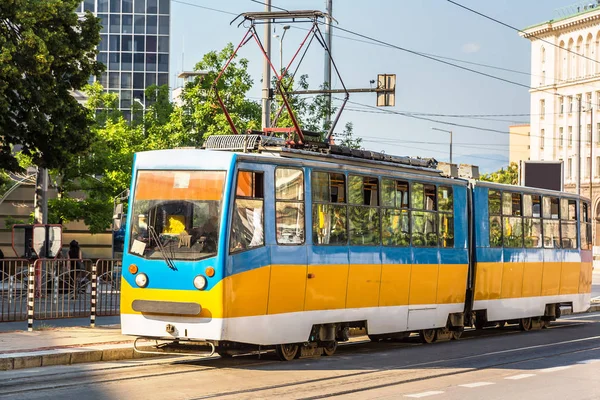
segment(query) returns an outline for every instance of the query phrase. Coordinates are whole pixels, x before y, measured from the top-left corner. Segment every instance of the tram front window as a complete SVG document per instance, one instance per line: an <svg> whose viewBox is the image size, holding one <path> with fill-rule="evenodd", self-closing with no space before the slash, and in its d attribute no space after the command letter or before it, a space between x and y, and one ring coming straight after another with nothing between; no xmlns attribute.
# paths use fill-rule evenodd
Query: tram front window
<svg viewBox="0 0 600 400"><path fill-rule="evenodd" d="M161 259L165 257L177 260L196 260L217 255L225 171L150 171L144 170L137 173L131 224L130 253L152 259Z"/></svg>

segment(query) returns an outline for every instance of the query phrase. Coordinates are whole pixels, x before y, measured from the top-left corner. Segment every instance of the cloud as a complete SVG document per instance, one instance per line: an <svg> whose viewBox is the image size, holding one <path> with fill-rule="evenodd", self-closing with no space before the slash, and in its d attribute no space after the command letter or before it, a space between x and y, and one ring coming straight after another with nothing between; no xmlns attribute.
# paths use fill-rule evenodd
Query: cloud
<svg viewBox="0 0 600 400"><path fill-rule="evenodd" d="M474 53L478 52L481 48L481 45L480 45L476 43L467 43L462 46L462 51L465 53Z"/></svg>

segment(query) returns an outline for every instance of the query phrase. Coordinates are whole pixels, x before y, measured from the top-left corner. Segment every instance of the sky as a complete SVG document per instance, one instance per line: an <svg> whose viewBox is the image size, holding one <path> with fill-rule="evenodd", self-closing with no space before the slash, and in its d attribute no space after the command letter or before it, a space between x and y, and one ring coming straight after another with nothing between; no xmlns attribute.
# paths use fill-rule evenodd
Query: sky
<svg viewBox="0 0 600 400"><path fill-rule="evenodd" d="M337 131L347 122L353 122L355 136L363 138L363 148L389 154L415 156L445 161L449 159L449 133L431 129L453 130L453 162L478 165L481 172L491 172L508 164L508 128L511 124L529 123L530 98L527 88L483 76L390 47L380 45L336 29L334 24L332 49L334 60L338 67L343 81L348 88L368 88L379 73L396 74L396 106L374 109L376 98L375 93L351 94L350 101L360 104L349 104L341 116ZM333 16L338 22L338 27L414 51L494 66L512 71L483 67L450 60L446 61L529 86L531 82L530 69L530 41L520 37L518 32L465 10L445 0L372 0L367 2L355 0L333 0ZM238 44L247 30L230 23L238 13L264 10L264 5L251 0L171 0L171 87L182 85L174 77L182 70L190 71L206 52L222 49L227 43ZM522 28L558 17L558 10L574 3L560 0L499 0L493 1L457 0L457 2L515 27ZM323 82L324 56L322 47L315 42L311 45L298 73L308 74L311 88L316 88ZM240 56L250 61L249 72L255 82L248 97L258 100L260 96L263 58L255 43L251 41L241 49ZM283 41L284 64L297 48L311 24L292 24ZM325 0L272 0L272 5L289 10L325 10ZM468 117L424 116L435 121L412 118L398 113L459 115ZM279 40L272 38L272 56L277 66L279 62ZM333 74L332 87L341 88L340 79ZM473 126L471 128L448 125L437 121ZM274 27L274 34L282 34L282 25Z"/></svg>

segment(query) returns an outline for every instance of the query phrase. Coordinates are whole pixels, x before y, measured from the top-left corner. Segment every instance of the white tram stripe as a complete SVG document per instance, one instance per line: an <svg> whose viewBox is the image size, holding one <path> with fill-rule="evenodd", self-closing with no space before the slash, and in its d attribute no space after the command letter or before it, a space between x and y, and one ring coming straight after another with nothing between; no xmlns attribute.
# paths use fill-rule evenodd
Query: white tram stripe
<svg viewBox="0 0 600 400"><path fill-rule="evenodd" d="M545 373L549 373L564 370L572 367L572 365L568 365L566 366L559 366L548 368L542 369L537 372Z"/></svg>
<svg viewBox="0 0 600 400"><path fill-rule="evenodd" d="M512 380L518 380L527 378L535 376L537 374L520 374L518 375L517 375L506 377L503 379Z"/></svg>
<svg viewBox="0 0 600 400"><path fill-rule="evenodd" d="M464 384L458 385L459 387L474 388L491 385L496 384L492 382L476 382L474 383Z"/></svg>
<svg viewBox="0 0 600 400"><path fill-rule="evenodd" d="M418 393L416 394L404 395L405 397L416 398L421 398L436 395L445 393L442 391L429 391L427 392Z"/></svg>

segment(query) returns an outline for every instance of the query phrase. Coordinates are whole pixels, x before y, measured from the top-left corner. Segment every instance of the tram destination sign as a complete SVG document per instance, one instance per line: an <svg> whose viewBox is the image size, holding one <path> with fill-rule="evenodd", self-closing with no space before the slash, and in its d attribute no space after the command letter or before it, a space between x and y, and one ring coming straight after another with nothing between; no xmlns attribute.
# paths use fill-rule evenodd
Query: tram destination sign
<svg viewBox="0 0 600 400"><path fill-rule="evenodd" d="M521 183L526 186L559 191L563 190L563 161L523 161L521 171Z"/></svg>

